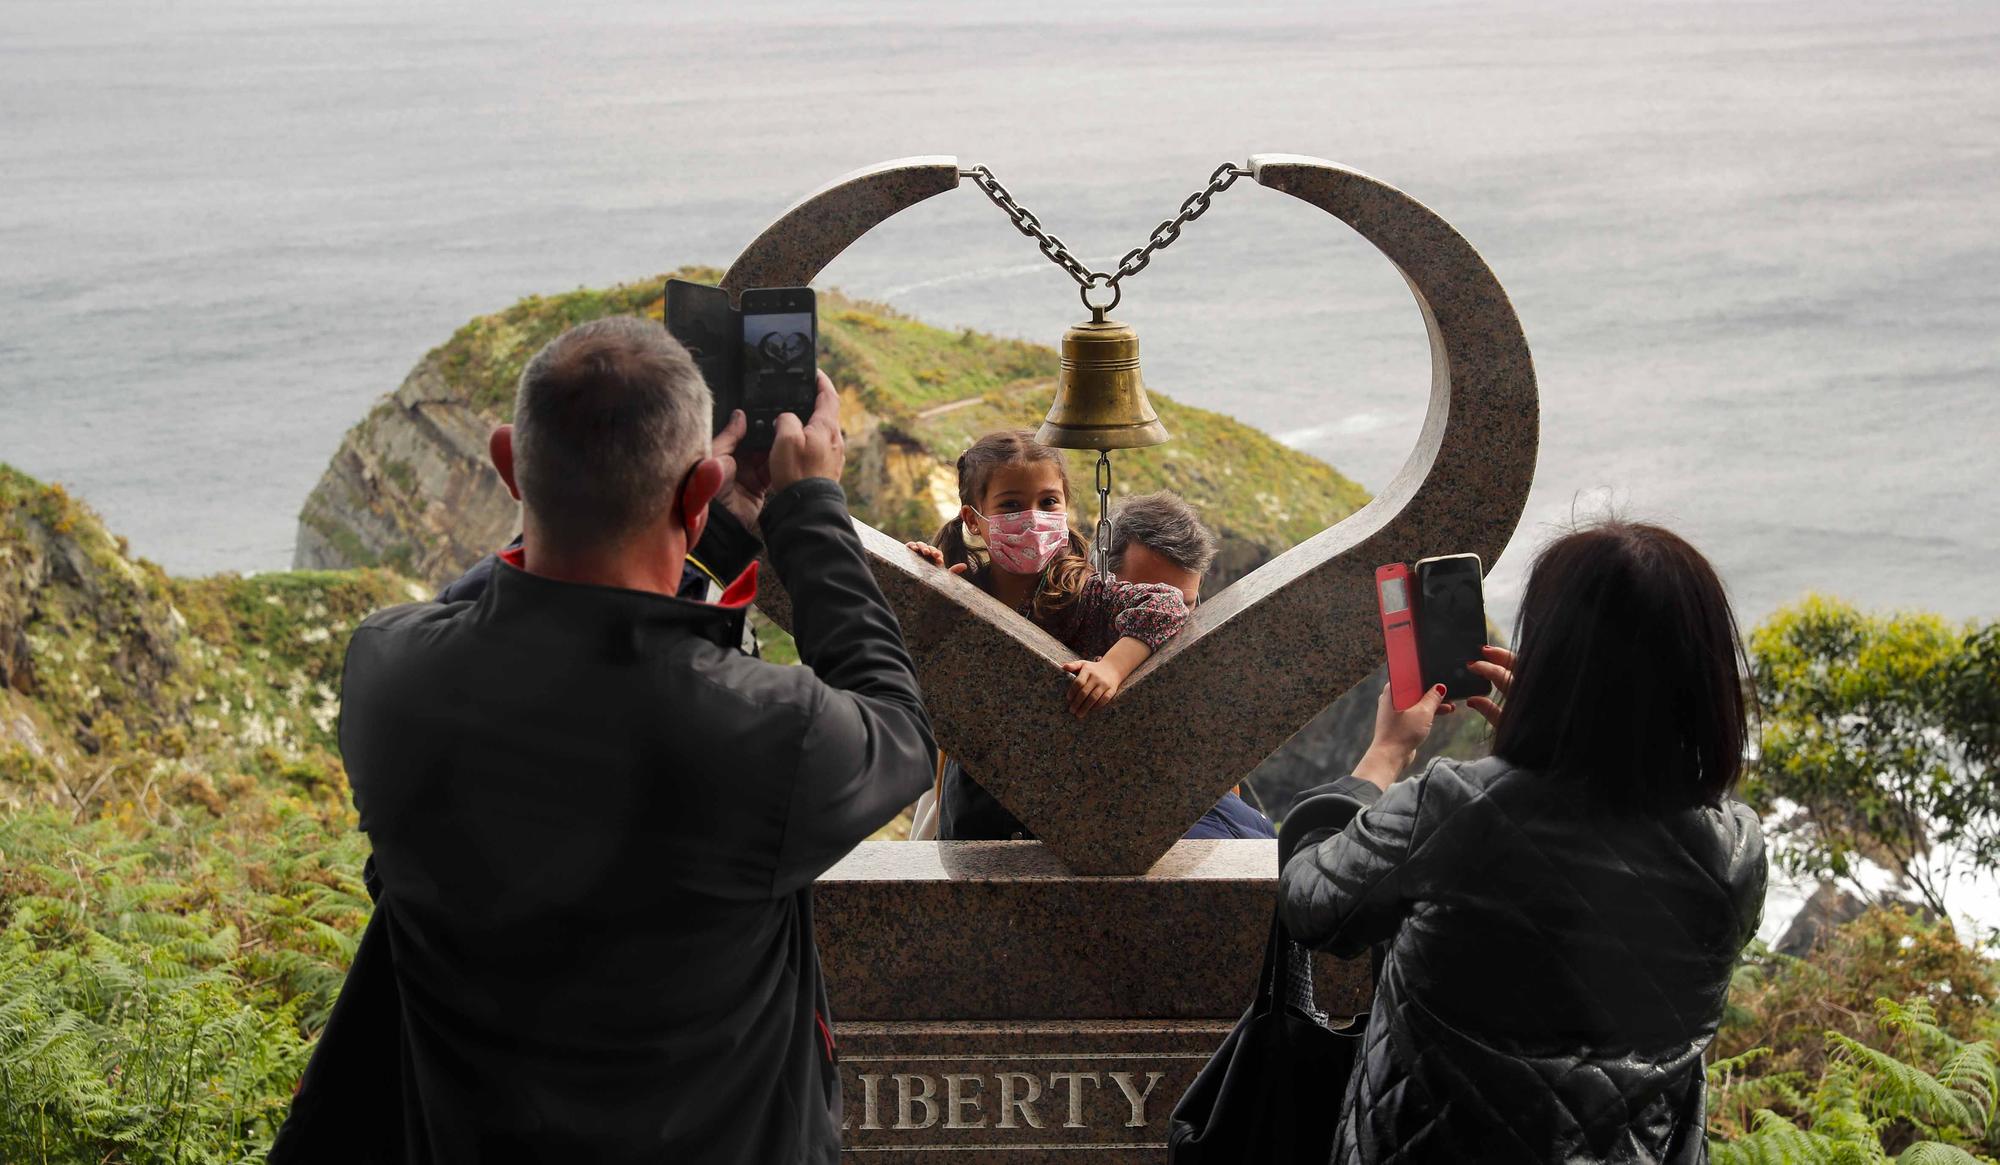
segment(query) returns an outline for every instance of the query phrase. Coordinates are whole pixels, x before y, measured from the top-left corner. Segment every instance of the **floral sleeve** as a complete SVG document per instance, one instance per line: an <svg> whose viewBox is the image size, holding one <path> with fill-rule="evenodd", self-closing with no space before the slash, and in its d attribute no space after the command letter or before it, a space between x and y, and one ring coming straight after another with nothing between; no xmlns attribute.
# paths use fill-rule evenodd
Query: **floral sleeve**
<svg viewBox="0 0 2000 1165"><path fill-rule="evenodd" d="M1164 584L1131 583L1096 576L1091 583L1103 588L1103 599L1111 612L1115 638L1130 637L1139 640L1155 651L1185 628L1189 614L1184 597L1177 588Z"/></svg>

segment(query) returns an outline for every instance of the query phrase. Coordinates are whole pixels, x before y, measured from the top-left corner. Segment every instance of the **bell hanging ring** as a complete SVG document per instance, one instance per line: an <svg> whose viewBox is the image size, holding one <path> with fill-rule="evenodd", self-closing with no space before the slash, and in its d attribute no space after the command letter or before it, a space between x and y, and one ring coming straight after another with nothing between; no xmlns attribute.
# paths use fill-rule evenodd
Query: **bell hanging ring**
<svg viewBox="0 0 2000 1165"><path fill-rule="evenodd" d="M1092 303L1089 295L1097 280L1083 286L1083 299L1094 318L1070 327L1061 340L1061 365L1056 394L1050 410L1036 437L1041 444L1061 448L1106 450L1149 447L1169 441L1169 435L1150 404L1140 373L1136 333L1127 325L1105 318L1105 313L1116 306L1121 295L1116 285L1105 281L1113 296L1108 304Z"/></svg>

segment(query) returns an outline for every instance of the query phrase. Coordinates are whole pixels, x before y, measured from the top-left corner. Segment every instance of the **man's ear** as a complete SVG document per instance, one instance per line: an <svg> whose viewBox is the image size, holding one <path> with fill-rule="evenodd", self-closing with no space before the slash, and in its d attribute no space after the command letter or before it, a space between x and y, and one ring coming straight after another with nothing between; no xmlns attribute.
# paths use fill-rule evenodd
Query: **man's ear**
<svg viewBox="0 0 2000 1165"><path fill-rule="evenodd" d="M683 482L675 507L681 523L687 535L687 545L691 549L697 544L705 531L709 505L725 485L724 465L716 458L704 458L693 467Z"/></svg>
<svg viewBox="0 0 2000 1165"><path fill-rule="evenodd" d="M496 426L489 438L489 455L495 467L513 498L518 501L522 498L516 479L514 459L514 426L510 423Z"/></svg>

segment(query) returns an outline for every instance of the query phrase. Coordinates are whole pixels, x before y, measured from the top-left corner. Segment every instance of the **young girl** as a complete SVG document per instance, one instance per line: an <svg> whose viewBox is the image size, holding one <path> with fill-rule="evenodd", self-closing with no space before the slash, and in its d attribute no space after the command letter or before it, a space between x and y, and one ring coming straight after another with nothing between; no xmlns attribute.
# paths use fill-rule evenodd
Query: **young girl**
<svg viewBox="0 0 2000 1165"><path fill-rule="evenodd" d="M1030 431L999 431L982 437L956 461L961 512L938 532L935 546L913 541L907 548L965 577L1031 620L1083 657L1064 666L1074 677L1067 696L1070 711L1081 719L1113 698L1132 671L1185 625L1189 613L1182 593L1170 585L1126 583L1090 570L1085 543L1066 524L1070 487L1061 453L1035 441ZM1026 831L953 763L946 767L939 799L941 836L952 838L1025 836Z"/></svg>

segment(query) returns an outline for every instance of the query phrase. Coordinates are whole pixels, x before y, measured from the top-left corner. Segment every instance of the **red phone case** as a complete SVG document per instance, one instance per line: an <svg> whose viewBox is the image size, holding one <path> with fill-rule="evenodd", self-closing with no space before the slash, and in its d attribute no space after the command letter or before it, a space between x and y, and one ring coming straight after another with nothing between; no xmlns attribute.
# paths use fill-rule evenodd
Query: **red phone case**
<svg viewBox="0 0 2000 1165"><path fill-rule="evenodd" d="M1400 712L1420 701L1424 692L1411 592L1413 576L1408 564L1398 562L1377 567L1375 588L1385 645L1392 706ZM1399 590L1401 597L1400 609L1391 610L1393 596Z"/></svg>

